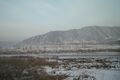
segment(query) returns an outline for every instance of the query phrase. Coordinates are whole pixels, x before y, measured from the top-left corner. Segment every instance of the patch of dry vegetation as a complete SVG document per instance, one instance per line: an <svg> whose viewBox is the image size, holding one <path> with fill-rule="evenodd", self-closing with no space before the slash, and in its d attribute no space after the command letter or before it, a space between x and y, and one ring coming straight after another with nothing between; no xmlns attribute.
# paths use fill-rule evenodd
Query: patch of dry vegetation
<svg viewBox="0 0 120 80"><path fill-rule="evenodd" d="M22 57L14 57L4 58L0 58L0 80L62 80L67 76L60 75L62 76L56 76L48 75L41 66L47 66L45 65L53 67L59 64L56 62L49 62L45 59L40 58L24 57L20 56ZM38 69L42 69L40 70L38 72Z"/></svg>

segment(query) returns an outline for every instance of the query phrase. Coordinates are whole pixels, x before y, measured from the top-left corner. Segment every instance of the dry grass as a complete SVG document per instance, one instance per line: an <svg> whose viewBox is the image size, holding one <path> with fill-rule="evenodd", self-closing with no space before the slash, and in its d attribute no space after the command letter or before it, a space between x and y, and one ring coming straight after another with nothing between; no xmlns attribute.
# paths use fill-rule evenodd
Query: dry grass
<svg viewBox="0 0 120 80"><path fill-rule="evenodd" d="M60 65L56 62L49 62L45 59L41 58L25 57L21 57L23 56L19 57L15 57L5 58L0 58L0 80L62 80L66 77L64 76L54 76L48 75L45 71L41 69L42 70L38 72L42 74L38 74L38 73L37 69L40 68L42 67L40 66L47 66L45 65L53 67L57 65ZM26 70L29 72L25 74L24 75L23 71ZM34 68L35 67L37 68Z"/></svg>

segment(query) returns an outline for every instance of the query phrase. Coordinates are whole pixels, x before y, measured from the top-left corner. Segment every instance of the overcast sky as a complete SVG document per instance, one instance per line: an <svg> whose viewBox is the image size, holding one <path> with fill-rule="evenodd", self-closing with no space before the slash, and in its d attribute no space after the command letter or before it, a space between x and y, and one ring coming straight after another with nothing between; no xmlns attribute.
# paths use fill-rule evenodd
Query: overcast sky
<svg viewBox="0 0 120 80"><path fill-rule="evenodd" d="M80 28L86 26L96 25L101 26L120 26L120 0L0 0L0 41L20 41L27 38L32 36L41 34L45 33L49 31L60 30L65 30L69 29Z"/></svg>

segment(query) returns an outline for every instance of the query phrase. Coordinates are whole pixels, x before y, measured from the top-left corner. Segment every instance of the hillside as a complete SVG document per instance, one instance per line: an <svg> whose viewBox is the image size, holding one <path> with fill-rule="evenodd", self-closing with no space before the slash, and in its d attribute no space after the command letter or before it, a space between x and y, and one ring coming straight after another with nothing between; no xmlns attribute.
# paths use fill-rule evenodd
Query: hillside
<svg viewBox="0 0 120 80"><path fill-rule="evenodd" d="M60 44L64 44L79 43L99 43L106 42L115 41L120 39L120 27L104 27L94 26L90 26L88 27L84 27L80 29L73 29L65 31L52 31L42 35L39 35L26 39L19 43L19 45L23 46L24 44L24 46L27 45L49 45Z"/></svg>

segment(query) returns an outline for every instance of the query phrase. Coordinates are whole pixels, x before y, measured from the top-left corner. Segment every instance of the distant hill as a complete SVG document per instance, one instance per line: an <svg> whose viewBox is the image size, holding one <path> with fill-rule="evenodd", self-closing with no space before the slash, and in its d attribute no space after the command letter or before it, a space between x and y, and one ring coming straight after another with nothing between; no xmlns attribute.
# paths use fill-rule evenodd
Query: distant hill
<svg viewBox="0 0 120 80"><path fill-rule="evenodd" d="M14 46L17 42L13 41L0 41L0 48L9 48Z"/></svg>
<svg viewBox="0 0 120 80"><path fill-rule="evenodd" d="M64 44L79 43L100 43L107 42L116 41L120 40L120 27L108 27L94 26L90 26L88 27L84 27L80 29L73 29L65 31L52 31L42 35L38 35L24 40L18 44L19 46L34 45L49 45L60 44Z"/></svg>

